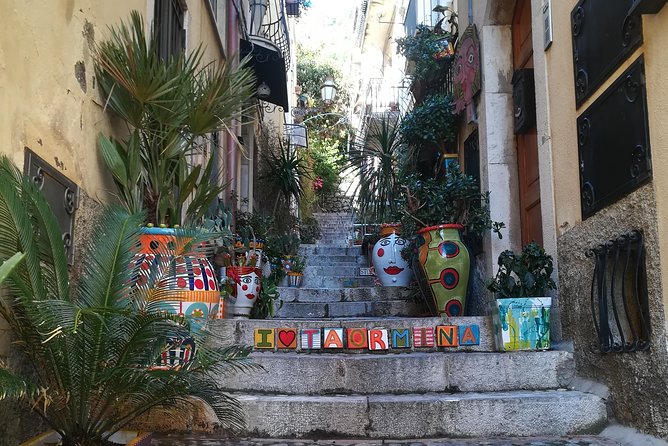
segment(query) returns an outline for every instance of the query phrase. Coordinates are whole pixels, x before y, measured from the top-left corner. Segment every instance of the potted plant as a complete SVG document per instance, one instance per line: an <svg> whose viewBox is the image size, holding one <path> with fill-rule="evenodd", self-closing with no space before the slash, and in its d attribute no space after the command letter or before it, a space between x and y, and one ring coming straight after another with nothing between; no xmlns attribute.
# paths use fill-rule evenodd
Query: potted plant
<svg viewBox="0 0 668 446"><path fill-rule="evenodd" d="M159 310L175 283L187 276L187 271L171 277L172 262L161 263L154 270L157 286L136 279L141 273L141 264L136 263L137 247L144 214L130 214L118 208L105 209L95 225L92 239L86 244L82 262L83 268L76 282L71 282L59 224L44 196L30 178L23 176L7 158L0 159L0 261L9 262L18 251L24 253L24 258L7 278L8 293L0 305L0 315L12 329L16 342L14 346L28 358L26 370L11 370L0 366L0 395L22 401L50 425L54 432L44 436L59 439L63 445L102 445L112 438L126 437L123 441L135 441L138 434L116 434L152 408L162 408L176 416L191 408L191 397L211 406L221 422L235 428L243 427L243 419L236 402L223 391L219 377L229 366L244 358L249 351L235 347L223 349L212 345L205 332L193 333L189 323L184 317ZM179 367L156 367L162 360L166 345L191 338L196 339L198 351L187 359L187 364ZM191 248L163 245L164 258L177 256ZM190 243L197 244L200 239L194 237Z"/></svg>
<svg viewBox="0 0 668 446"><path fill-rule="evenodd" d="M501 351L522 350L542 350L550 348L550 319L551 297L547 296L548 291L556 289L556 285L551 276L553 272L553 259L544 249L535 242L523 246L521 254L517 254L510 250L503 251L498 258L498 270L495 276L487 282L487 288L497 296L493 312L497 346Z"/></svg>
<svg viewBox="0 0 668 446"><path fill-rule="evenodd" d="M306 256L296 256L293 261L290 269L287 273L288 279L288 287L301 287L303 279L303 275L306 264Z"/></svg>
<svg viewBox="0 0 668 446"><path fill-rule="evenodd" d="M406 158L413 165L413 170L418 169L426 175L433 174L442 170L439 158L453 151L449 146L455 140L456 124L456 117L453 113L453 105L452 98L447 95L431 95L405 115L401 121L400 130L403 140L407 145L408 152Z"/></svg>
<svg viewBox="0 0 668 446"><path fill-rule="evenodd" d="M118 189L121 203L132 213L145 211L147 228L141 238L143 262L147 268L153 268L157 250L164 244L188 244L175 229L184 224L187 228L202 225L203 218L222 191L214 161L218 156L215 152L206 158L204 154L210 145L207 137L212 133L230 130L232 121L244 115L254 94L254 82L252 72L245 67L235 68L232 63L203 63L204 48L198 47L191 52L163 59L157 56L158 39L155 34L147 37L143 20L138 11L133 11L129 22L110 29L110 37L96 45L94 52L96 75L105 105L127 124L128 136L120 140L99 134L100 151ZM213 268L201 246L194 246L185 264L197 278L178 283L170 300L173 312L190 314L194 317L215 317L216 311L201 311L206 305L211 310L220 303L220 294L215 276L208 274ZM192 162L202 158L202 163Z"/></svg>
<svg viewBox="0 0 668 446"><path fill-rule="evenodd" d="M443 177L423 180L416 174L410 175L402 182L405 193L400 205L403 215L401 222L404 234L411 234L409 246L403 251L410 260L427 304L436 315L459 316L464 315L470 268L470 258L469 253L460 236L461 231L481 235L487 230L492 229L501 237L500 230L504 225L491 220L489 214L489 192L481 193L474 178L463 173L458 164L452 163L448 167Z"/></svg>
<svg viewBox="0 0 668 446"><path fill-rule="evenodd" d="M415 79L429 79L437 76L439 72L443 69L444 65L451 64L454 56L453 40L451 34L446 32L437 33L431 28L425 25L418 25L414 35L397 39L397 53L402 55L406 58L410 65L409 70Z"/></svg>

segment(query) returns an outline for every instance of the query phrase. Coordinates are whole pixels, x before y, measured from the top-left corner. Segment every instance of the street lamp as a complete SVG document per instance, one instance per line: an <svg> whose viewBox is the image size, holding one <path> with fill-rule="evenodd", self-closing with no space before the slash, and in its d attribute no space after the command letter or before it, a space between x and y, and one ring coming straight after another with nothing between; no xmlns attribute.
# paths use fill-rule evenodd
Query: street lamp
<svg viewBox="0 0 668 446"><path fill-rule="evenodd" d="M324 81L320 88L321 92L321 97L324 104L328 105L332 104L337 91L337 87L334 80L331 76L327 76Z"/></svg>

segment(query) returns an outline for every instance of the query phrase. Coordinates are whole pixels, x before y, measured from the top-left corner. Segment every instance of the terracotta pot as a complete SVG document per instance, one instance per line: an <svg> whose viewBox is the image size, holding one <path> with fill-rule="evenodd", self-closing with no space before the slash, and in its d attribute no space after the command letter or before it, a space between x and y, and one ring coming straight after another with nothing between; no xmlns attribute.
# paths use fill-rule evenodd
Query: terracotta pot
<svg viewBox="0 0 668 446"><path fill-rule="evenodd" d="M497 348L501 351L532 350L546 350L550 348L550 319L551 297L530 297L528 298L506 298L496 299L496 305L493 311L493 321Z"/></svg>
<svg viewBox="0 0 668 446"><path fill-rule="evenodd" d="M229 299L231 306L232 316L236 318L248 318L261 290L261 284L262 272L260 268L252 267L231 266L226 268L226 273L228 277L235 278L237 275L240 279L239 283L233 288L233 292Z"/></svg>
<svg viewBox="0 0 668 446"><path fill-rule="evenodd" d="M406 240L400 237L400 225L396 224L385 224L381 226L380 234L381 238L373 245L372 262L377 276L383 286L405 287L409 285L413 277L413 273L408 262L402 258L401 252L406 244Z"/></svg>
<svg viewBox="0 0 668 446"><path fill-rule="evenodd" d="M189 242L186 238L178 236L176 230L169 228L144 228L139 239L139 251L135 258L135 266L139 272L135 282L141 285L148 283L149 287L156 287L158 279L163 282L160 287L167 290L160 299L164 309L170 312L184 316L190 323L194 331L202 329L208 320L218 317L220 309L220 293L214 270L207 257L196 249L181 256L175 257L166 253Z"/></svg>
<svg viewBox="0 0 668 446"><path fill-rule="evenodd" d="M466 246L461 242L459 232L464 226L453 224L443 224L419 229L418 234L423 238L423 242L419 248L419 262L426 284L422 288L428 295L424 298L433 300L436 308L436 313L440 316L460 316L464 314L470 269L470 257Z"/></svg>

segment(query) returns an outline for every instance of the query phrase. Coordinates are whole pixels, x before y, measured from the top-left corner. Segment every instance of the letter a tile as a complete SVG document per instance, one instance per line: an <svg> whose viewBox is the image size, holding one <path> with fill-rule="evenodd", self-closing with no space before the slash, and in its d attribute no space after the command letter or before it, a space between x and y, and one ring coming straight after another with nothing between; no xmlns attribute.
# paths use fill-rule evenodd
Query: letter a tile
<svg viewBox="0 0 668 446"><path fill-rule="evenodd" d="M459 332L459 345L462 346L479 345L480 332L478 325L466 325L464 326L459 326L458 330Z"/></svg>
<svg viewBox="0 0 668 446"><path fill-rule="evenodd" d="M347 328L347 345L349 349L365 349L368 347L367 330L366 328Z"/></svg>
<svg viewBox="0 0 668 446"><path fill-rule="evenodd" d="M323 338L324 338L323 347L325 349L343 349L343 328L325 328Z"/></svg>
<svg viewBox="0 0 668 446"><path fill-rule="evenodd" d="M301 329L301 350L313 350L320 349L322 345L321 338L322 329Z"/></svg>
<svg viewBox="0 0 668 446"><path fill-rule="evenodd" d="M269 328L267 329L254 329L254 341L255 349L273 349L275 344L274 330Z"/></svg>
<svg viewBox="0 0 668 446"><path fill-rule="evenodd" d="M369 350L388 350L388 330L384 329L369 329L368 332L368 338Z"/></svg>
<svg viewBox="0 0 668 446"><path fill-rule="evenodd" d="M453 325L449 325L445 326L436 326L436 336L437 346L442 347L457 347L458 343L458 327Z"/></svg>
<svg viewBox="0 0 668 446"><path fill-rule="evenodd" d="M410 329L392 329L391 332L392 348L410 348L411 344L410 343Z"/></svg>
<svg viewBox="0 0 668 446"><path fill-rule="evenodd" d="M424 347L434 347L434 327L413 327L413 346L417 348Z"/></svg>
<svg viewBox="0 0 668 446"><path fill-rule="evenodd" d="M277 349L296 349L297 345L297 329L291 328L276 328L275 333L276 343Z"/></svg>

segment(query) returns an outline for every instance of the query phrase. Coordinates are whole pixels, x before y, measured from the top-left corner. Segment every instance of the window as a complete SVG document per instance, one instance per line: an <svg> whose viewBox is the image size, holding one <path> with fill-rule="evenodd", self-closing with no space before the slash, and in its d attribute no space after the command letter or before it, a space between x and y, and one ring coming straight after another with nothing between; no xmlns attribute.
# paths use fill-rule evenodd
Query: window
<svg viewBox="0 0 668 446"><path fill-rule="evenodd" d="M154 23L156 35L158 42L158 53L161 58L166 59L172 56L180 54L185 48L185 30L184 25L185 11L185 7L181 0L156 0L155 6Z"/></svg>

